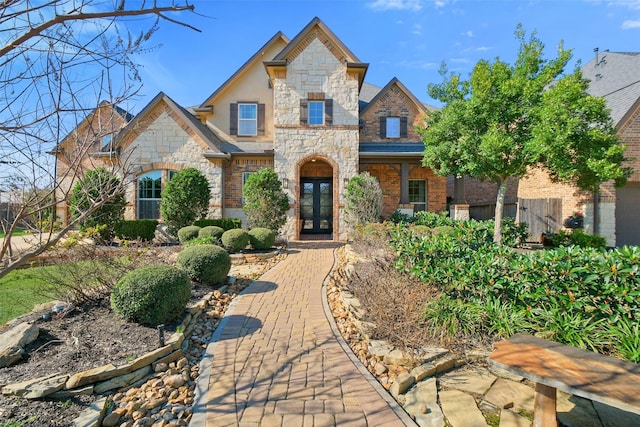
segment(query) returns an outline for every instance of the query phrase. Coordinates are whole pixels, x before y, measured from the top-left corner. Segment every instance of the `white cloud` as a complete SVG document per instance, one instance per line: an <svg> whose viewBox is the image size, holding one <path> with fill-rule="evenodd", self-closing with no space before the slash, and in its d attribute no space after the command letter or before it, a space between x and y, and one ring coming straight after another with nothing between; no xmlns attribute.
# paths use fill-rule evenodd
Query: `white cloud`
<svg viewBox="0 0 640 427"><path fill-rule="evenodd" d="M640 27L640 20L624 20L622 24L622 29L626 30L629 29L639 29Z"/></svg>
<svg viewBox="0 0 640 427"><path fill-rule="evenodd" d="M421 35L422 33L422 28L420 24L415 24L412 31L412 34L417 35Z"/></svg>
<svg viewBox="0 0 640 427"><path fill-rule="evenodd" d="M476 51L479 51L484 52L488 51L492 49L493 48L485 46L481 46L477 48L476 47Z"/></svg>
<svg viewBox="0 0 640 427"><path fill-rule="evenodd" d="M471 60L467 58L452 58L448 61L452 63L457 63L466 64L471 62Z"/></svg>
<svg viewBox="0 0 640 427"><path fill-rule="evenodd" d="M468 31L462 33L462 35L464 35L468 37L474 37L473 31L472 30L468 30Z"/></svg>
<svg viewBox="0 0 640 427"><path fill-rule="evenodd" d="M423 1L421 0L376 0L372 3L369 3L368 6L373 9L378 11L393 10L408 10L417 11L421 9Z"/></svg>

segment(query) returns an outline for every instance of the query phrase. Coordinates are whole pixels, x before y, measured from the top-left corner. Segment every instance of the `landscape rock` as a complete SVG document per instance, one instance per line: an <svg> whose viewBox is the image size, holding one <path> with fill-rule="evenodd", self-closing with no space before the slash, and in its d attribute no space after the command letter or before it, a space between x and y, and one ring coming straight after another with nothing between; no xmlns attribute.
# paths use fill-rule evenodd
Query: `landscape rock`
<svg viewBox="0 0 640 427"><path fill-rule="evenodd" d="M39 326L35 323L28 323L24 322L17 325L0 334L0 368L10 366L21 360L24 352L24 347L37 339L39 332Z"/></svg>
<svg viewBox="0 0 640 427"><path fill-rule="evenodd" d="M436 366L430 363L426 363L419 366L413 368L410 373L416 380L416 382L419 382L425 379L425 378L430 377L436 374Z"/></svg>
<svg viewBox="0 0 640 427"><path fill-rule="evenodd" d="M480 367L471 367L473 368L461 369L447 373L442 376L440 381L443 386L474 394L483 395L491 386L497 378L489 372L486 368Z"/></svg>
<svg viewBox="0 0 640 427"><path fill-rule="evenodd" d="M400 394L404 394L409 388L415 384L415 378L411 375L407 373L402 373L397 376L395 380L391 385L390 390L389 390L392 395L397 398Z"/></svg>
<svg viewBox="0 0 640 427"><path fill-rule="evenodd" d="M104 397L99 399L94 402L76 418L73 422L75 427L99 427L103 419L106 408L108 398Z"/></svg>
<svg viewBox="0 0 640 427"><path fill-rule="evenodd" d="M68 377L67 375L60 375L60 373L50 375L18 383L7 385L2 388L2 395L10 395L34 399L46 396L62 389Z"/></svg>
<svg viewBox="0 0 640 427"><path fill-rule="evenodd" d="M486 420L477 406L474 398L470 395L458 390L446 390L439 393L442 410L447 420L452 427L488 427Z"/></svg>
<svg viewBox="0 0 640 427"><path fill-rule="evenodd" d="M437 383L435 378L431 378L419 383L405 394L405 401L404 410L413 417L419 426L440 427L445 427L444 416L438 404L438 400Z"/></svg>
<svg viewBox="0 0 640 427"><path fill-rule="evenodd" d="M94 386L94 392L98 394L102 394L106 391L121 388L130 385L143 378L151 372L151 366L146 366L136 371L116 377L104 382L99 383Z"/></svg>
<svg viewBox="0 0 640 427"><path fill-rule="evenodd" d="M530 420L510 410L503 409L500 413L500 422L499 427L531 427L532 424Z"/></svg>

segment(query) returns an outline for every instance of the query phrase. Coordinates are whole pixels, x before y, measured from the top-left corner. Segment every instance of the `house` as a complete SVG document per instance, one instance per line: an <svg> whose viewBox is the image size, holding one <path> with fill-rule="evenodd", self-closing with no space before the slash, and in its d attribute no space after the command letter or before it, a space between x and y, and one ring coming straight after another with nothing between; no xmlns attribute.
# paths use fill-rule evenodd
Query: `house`
<svg viewBox="0 0 640 427"><path fill-rule="evenodd" d="M604 98L611 113L618 137L628 147L624 155L630 160L624 165L632 168L633 172L626 186L617 189L610 183L602 184L598 195L582 191L571 185L552 183L543 171L535 171L526 178L520 181L518 187L518 197L526 204L532 201L550 201L546 205L547 213L557 228L561 227L567 218L578 212L583 214L585 231L603 236L610 246L640 245L640 228L637 221L640 204L640 52L601 52L595 49L595 56L582 69L583 77L589 81L588 92L592 95ZM519 214L523 214L521 202Z"/></svg>
<svg viewBox="0 0 640 427"><path fill-rule="evenodd" d="M440 211L446 209L446 181L421 165L423 146L414 128L429 107L422 103L395 77L383 89L363 82L369 65L361 62L320 19L315 18L291 40L278 31L230 77L198 106L187 109L179 105L164 93L160 93L113 135L111 143L88 155L94 160L127 162L127 169L131 171L127 194L126 218L160 218L159 203L162 189L175 172L186 167L197 167L208 179L212 192L208 217L244 218L242 210L242 187L249 174L265 167L274 168L291 203L284 234L292 240L315 234L317 238L345 240L349 230L345 222L343 193L350 178L364 170L379 179L384 195L383 216L387 217L397 209Z"/></svg>

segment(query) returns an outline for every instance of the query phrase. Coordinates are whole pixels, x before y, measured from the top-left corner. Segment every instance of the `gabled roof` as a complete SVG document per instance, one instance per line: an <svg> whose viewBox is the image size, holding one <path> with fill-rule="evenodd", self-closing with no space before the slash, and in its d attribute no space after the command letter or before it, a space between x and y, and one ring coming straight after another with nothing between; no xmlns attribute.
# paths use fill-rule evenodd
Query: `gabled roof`
<svg viewBox="0 0 640 427"><path fill-rule="evenodd" d="M342 62L360 63L361 62L342 42L318 17L314 17L289 43L273 60L274 61L288 60L290 62L298 55L297 48L299 44L304 43L307 36L316 28L317 28L327 36L329 41L333 43L338 48L339 52L332 52Z"/></svg>
<svg viewBox="0 0 640 427"><path fill-rule="evenodd" d="M120 145L121 141L132 131L137 128L141 121L158 105L164 102L172 112L174 112L179 118L183 119L186 124L195 134L199 136L201 140L207 147L202 147L216 152L220 152L219 147L222 141L212 130L202 123L185 109L178 104L163 92L159 92L122 130L118 135L115 142L116 146Z"/></svg>
<svg viewBox="0 0 640 427"><path fill-rule="evenodd" d="M356 55L348 49L344 43L316 16L289 42L285 48L270 61L263 61L267 71L271 76L273 71L284 68L298 56L313 40L317 39L324 44L340 63L344 63L348 71L356 73L358 77L359 88L361 87L369 64L360 62Z"/></svg>
<svg viewBox="0 0 640 427"><path fill-rule="evenodd" d="M585 65L582 69L583 77L590 81L588 91L591 95L605 98L608 107L611 111L611 116L616 127L622 126L625 117L640 98L640 52L613 52L605 51L600 53Z"/></svg>
<svg viewBox="0 0 640 427"><path fill-rule="evenodd" d="M105 107L109 107L119 115L122 117L125 123L129 122L134 116L130 113L123 109L104 100L99 103L97 107L92 110L83 120L52 149L48 154L56 154L58 150L68 139L72 135L79 129L88 124L90 120L96 112Z"/></svg>
<svg viewBox="0 0 640 427"><path fill-rule="evenodd" d="M289 44L289 40L280 30L253 55L232 75L202 103L200 107L205 107L211 104L218 95L223 92L253 64L261 62L265 60L262 56L264 52L279 41L283 41L285 44Z"/></svg>
<svg viewBox="0 0 640 427"><path fill-rule="evenodd" d="M424 112L428 111L424 104L417 99L395 76L391 81L376 94L363 109L360 110L360 115L362 115L370 108L387 92L395 85L407 96L416 107L419 111Z"/></svg>

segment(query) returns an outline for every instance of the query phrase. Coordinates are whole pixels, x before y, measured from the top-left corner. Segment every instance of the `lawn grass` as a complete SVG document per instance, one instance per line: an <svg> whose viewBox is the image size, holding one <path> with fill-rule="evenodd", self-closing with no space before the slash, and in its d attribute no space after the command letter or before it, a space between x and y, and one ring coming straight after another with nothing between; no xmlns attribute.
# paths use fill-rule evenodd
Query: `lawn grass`
<svg viewBox="0 0 640 427"><path fill-rule="evenodd" d="M44 295L43 288L43 280L39 278L42 273L42 269L48 267L35 267L13 271L0 279L0 325L23 314L29 313L36 304L46 302L52 300L51 296Z"/></svg>
<svg viewBox="0 0 640 427"><path fill-rule="evenodd" d="M14 230L14 233L13 231L12 236L22 236L32 234L25 230ZM5 236L5 232L1 230L0 231L0 238L4 238Z"/></svg>

